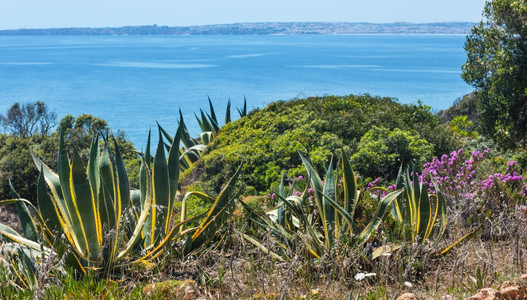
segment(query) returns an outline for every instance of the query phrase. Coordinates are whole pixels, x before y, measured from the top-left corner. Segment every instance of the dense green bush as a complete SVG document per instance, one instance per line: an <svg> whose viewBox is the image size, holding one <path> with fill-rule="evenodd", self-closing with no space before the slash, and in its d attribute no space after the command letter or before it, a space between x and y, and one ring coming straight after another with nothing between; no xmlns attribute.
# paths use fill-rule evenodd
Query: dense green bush
<svg viewBox="0 0 527 300"><path fill-rule="evenodd" d="M9 185L9 179L20 195L36 204L36 185L39 172L38 168L34 164L30 154L30 149L47 163L55 161L54 157L56 154L56 140L51 136L35 134L25 138L14 135L0 134L0 199L8 199L12 197Z"/></svg>
<svg viewBox="0 0 527 300"><path fill-rule="evenodd" d="M304 172L298 152L308 153L315 167L322 172L325 162L342 148L350 155L356 152L361 138L374 126L383 127L389 130L399 129L410 132L414 139L422 139L433 148L433 154L437 156L455 149L456 143L447 127L442 125L440 119L430 111L430 107L420 104L414 105L400 104L392 98L373 97L368 95L358 96L351 95L346 97L329 96L287 101L274 102L262 109L253 111L247 116L224 126L199 163L191 170L184 174L184 185L200 180L199 187L218 192L220 188L219 184L229 178L231 172L242 160L246 161L243 172L244 179L247 185L247 191L266 193L273 185L280 181L281 174L284 172L291 177L300 175ZM374 174L383 177L387 174Z"/></svg>
<svg viewBox="0 0 527 300"><path fill-rule="evenodd" d="M392 178L396 175L401 163L405 165L412 162L417 165L420 166L433 157L433 146L428 141L409 131L404 131L397 128L390 130L386 128L373 126L373 128L364 134L359 143L356 151L351 158L356 170L362 175L367 177L374 178L380 174L383 174L385 178Z"/></svg>

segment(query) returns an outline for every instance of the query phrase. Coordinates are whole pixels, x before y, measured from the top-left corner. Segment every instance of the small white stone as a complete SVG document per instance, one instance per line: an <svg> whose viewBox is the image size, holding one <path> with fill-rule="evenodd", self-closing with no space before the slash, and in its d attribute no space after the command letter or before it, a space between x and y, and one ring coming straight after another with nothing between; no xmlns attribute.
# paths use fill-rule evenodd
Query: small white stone
<svg viewBox="0 0 527 300"><path fill-rule="evenodd" d="M354 280L360 281L366 278L367 277L376 276L376 273L360 273L356 274L354 278L356 279Z"/></svg>
<svg viewBox="0 0 527 300"><path fill-rule="evenodd" d="M404 286L411 288L413 285L413 284L407 281L405 281L404 284Z"/></svg>

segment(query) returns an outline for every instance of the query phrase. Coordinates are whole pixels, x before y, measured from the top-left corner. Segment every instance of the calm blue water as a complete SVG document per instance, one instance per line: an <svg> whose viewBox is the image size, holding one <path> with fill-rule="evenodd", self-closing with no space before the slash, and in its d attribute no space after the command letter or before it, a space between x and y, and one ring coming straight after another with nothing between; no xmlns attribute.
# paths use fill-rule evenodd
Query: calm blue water
<svg viewBox="0 0 527 300"><path fill-rule="evenodd" d="M106 119L112 129L123 129L138 148L143 146L150 127L154 128L156 120L172 132L176 130L179 107L181 108L191 131L199 132L193 114L201 108L208 109L207 95L211 97L222 119L226 104L230 97L234 107L242 105L244 95L247 99L249 108L261 107L274 100L329 94L342 95L368 93L374 95L397 97L401 103L414 103L419 99L437 110L447 108L454 100L472 90L460 79L461 67L465 60L464 36L424 35L380 35L364 36L307 35L303 36L13 36L0 36L0 111L5 112L15 102L45 101L60 118L67 114L77 115L87 113Z"/></svg>

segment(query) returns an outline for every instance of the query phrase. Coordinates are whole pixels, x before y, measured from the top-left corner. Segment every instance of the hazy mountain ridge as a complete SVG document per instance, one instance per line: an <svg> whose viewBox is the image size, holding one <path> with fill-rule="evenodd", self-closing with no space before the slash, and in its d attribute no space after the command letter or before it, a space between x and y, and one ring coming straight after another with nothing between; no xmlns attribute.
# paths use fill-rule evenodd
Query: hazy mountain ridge
<svg viewBox="0 0 527 300"><path fill-rule="evenodd" d="M141 26L108 27L100 28L62 28L28 29L0 30L0 35L242 35L246 34L261 35L324 34L468 34L475 23L469 22L412 23L357 23L335 22L262 22L258 23L244 23L209 25L195 26L178 26L174 27L153 25Z"/></svg>

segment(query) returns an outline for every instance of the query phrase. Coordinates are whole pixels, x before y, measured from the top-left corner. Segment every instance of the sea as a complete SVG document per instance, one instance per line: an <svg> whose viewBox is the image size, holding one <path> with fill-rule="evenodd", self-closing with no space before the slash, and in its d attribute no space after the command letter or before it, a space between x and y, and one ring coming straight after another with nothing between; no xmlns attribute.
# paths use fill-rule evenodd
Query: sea
<svg viewBox="0 0 527 300"><path fill-rule="evenodd" d="M457 99L473 90L459 77L466 55L463 47L466 37L461 35L243 35L193 36L0 36L0 113L5 113L14 102L24 103L42 101L61 118L68 114L75 116L86 113L106 120L113 131L122 130L138 149L144 148L149 129L156 130L156 121L170 132L176 133L180 109L192 135L200 132L195 116L201 110L208 111L208 97L212 101L219 119L223 120L228 100L232 102L232 117L236 118L245 98L249 109L262 108L273 101L329 95L365 94L397 98L400 103L416 103L420 100L435 111L447 108Z"/></svg>

